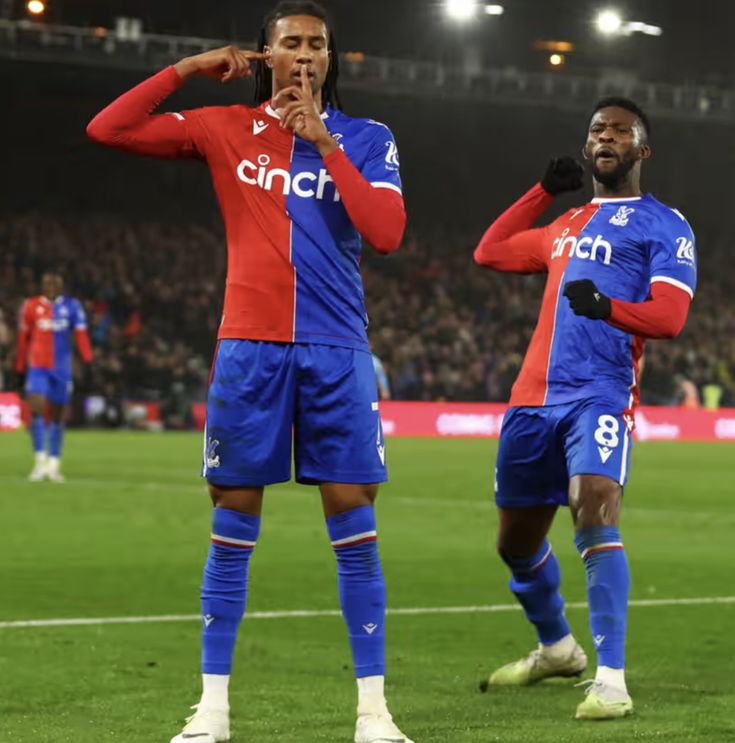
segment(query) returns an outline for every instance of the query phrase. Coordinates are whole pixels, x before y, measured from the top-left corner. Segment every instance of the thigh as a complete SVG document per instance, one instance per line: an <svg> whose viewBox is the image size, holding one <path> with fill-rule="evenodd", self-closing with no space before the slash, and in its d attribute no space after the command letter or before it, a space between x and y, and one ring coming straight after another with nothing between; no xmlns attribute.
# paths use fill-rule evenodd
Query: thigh
<svg viewBox="0 0 735 743"><path fill-rule="evenodd" d="M563 453L555 429L555 412L550 408L511 408L505 416L501 432L497 459L495 495L497 507L511 509L550 505L566 505L568 477Z"/></svg>
<svg viewBox="0 0 735 743"><path fill-rule="evenodd" d="M377 384L371 354L346 348L312 344L297 345L298 363L295 438L296 481L308 484L331 483L374 484L387 480L385 461L386 453L378 406Z"/></svg>
<svg viewBox="0 0 735 743"><path fill-rule="evenodd" d="M291 479L291 433L294 417L293 345L239 340L223 340L218 344L207 401L206 427L204 437L203 474L211 485L230 487L258 487Z"/></svg>
<svg viewBox="0 0 735 743"><path fill-rule="evenodd" d="M622 406L597 400L582 402L571 412L565 425L564 438L566 460L570 478L579 475L595 475L609 478L623 487L627 482L632 444L629 426Z"/></svg>
<svg viewBox="0 0 735 743"><path fill-rule="evenodd" d="M68 404L73 392L73 381L68 377L54 374L50 374L49 378L47 398L49 402L56 406L64 406Z"/></svg>

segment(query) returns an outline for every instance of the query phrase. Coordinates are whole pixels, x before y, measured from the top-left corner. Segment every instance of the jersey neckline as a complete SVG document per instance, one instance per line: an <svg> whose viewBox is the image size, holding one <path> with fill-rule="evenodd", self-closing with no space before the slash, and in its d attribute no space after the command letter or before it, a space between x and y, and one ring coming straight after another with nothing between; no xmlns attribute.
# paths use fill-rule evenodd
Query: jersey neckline
<svg viewBox="0 0 735 743"><path fill-rule="evenodd" d="M640 196L634 197L597 197L593 198L590 202L592 204L601 204L621 202L628 202L639 201L643 199L645 194Z"/></svg>

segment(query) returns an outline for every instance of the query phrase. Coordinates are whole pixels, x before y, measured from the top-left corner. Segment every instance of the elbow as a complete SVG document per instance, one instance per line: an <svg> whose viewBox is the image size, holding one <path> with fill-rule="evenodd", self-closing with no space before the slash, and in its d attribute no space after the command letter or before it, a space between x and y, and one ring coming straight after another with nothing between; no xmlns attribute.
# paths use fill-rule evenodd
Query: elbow
<svg viewBox="0 0 735 743"><path fill-rule="evenodd" d="M673 340L677 338L681 333L683 331L685 322L684 321L673 323L664 328L660 339Z"/></svg>
<svg viewBox="0 0 735 743"><path fill-rule="evenodd" d="M370 243L377 252L381 254L386 255L396 251L402 242L402 233L399 235L381 235L369 240Z"/></svg>
<svg viewBox="0 0 735 743"><path fill-rule="evenodd" d="M97 143L104 143L104 137L102 133L102 127L100 127L97 121L97 117L91 121L89 123L86 128L86 133L89 139Z"/></svg>
<svg viewBox="0 0 735 743"><path fill-rule="evenodd" d="M494 268L491 254L481 242L474 251L473 258L475 264L487 268Z"/></svg>
<svg viewBox="0 0 735 743"><path fill-rule="evenodd" d="M406 213L402 210L399 216L390 227L368 237L368 241L378 253L386 255L396 251L402 243L406 226Z"/></svg>
<svg viewBox="0 0 735 743"><path fill-rule="evenodd" d="M100 116L99 115L90 121L86 128L86 134L92 141L98 144L109 144L112 140L112 135L108 128L99 120Z"/></svg>

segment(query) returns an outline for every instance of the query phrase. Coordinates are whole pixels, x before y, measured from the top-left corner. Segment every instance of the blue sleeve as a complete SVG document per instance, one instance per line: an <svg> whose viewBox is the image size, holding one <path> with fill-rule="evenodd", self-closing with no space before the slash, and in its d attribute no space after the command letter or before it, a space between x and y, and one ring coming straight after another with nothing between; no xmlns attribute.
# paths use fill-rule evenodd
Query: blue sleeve
<svg viewBox="0 0 735 743"><path fill-rule="evenodd" d="M399 157L397 147L392 133L385 125L372 121L367 124L374 131L370 143L367 158L361 172L365 179L375 187L387 188L402 193L402 186L399 171Z"/></svg>
<svg viewBox="0 0 735 743"><path fill-rule="evenodd" d="M75 330L86 330L87 327L86 314L80 301L75 299L73 302L73 308L74 312L73 317L73 326Z"/></svg>
<svg viewBox="0 0 735 743"><path fill-rule="evenodd" d="M686 219L677 211L671 210L652 231L649 252L650 283L665 282L687 291L693 299L696 288L697 278L697 260L694 234Z"/></svg>

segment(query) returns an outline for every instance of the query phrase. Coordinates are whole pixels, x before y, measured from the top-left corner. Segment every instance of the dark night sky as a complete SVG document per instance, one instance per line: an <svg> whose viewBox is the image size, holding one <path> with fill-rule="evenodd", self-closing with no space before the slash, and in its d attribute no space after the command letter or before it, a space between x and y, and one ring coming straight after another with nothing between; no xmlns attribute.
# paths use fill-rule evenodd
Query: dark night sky
<svg viewBox="0 0 735 743"><path fill-rule="evenodd" d="M369 54L426 59L451 58L462 45L473 44L480 48L486 64L494 66L515 66L528 70L545 70L545 55L530 49L534 39L566 39L578 44L565 73L586 73L598 67L621 67L638 71L640 78L671 81L712 80L732 85L735 80L735 59L732 36L735 25L735 3L730 0L625 0L607 3L597 0L502 0L507 12L499 18L480 17L478 22L461 30L444 20L440 0L324 0L335 20L341 49L358 49ZM117 14L143 18L146 30L246 40L256 38L264 13L273 5L272 0L218 0L206 2L187 0L49 0L53 19L73 24L110 25ZM618 8L628 20L638 20L664 27L662 38L636 36L611 42L600 39L590 24L597 10L608 5Z"/></svg>

